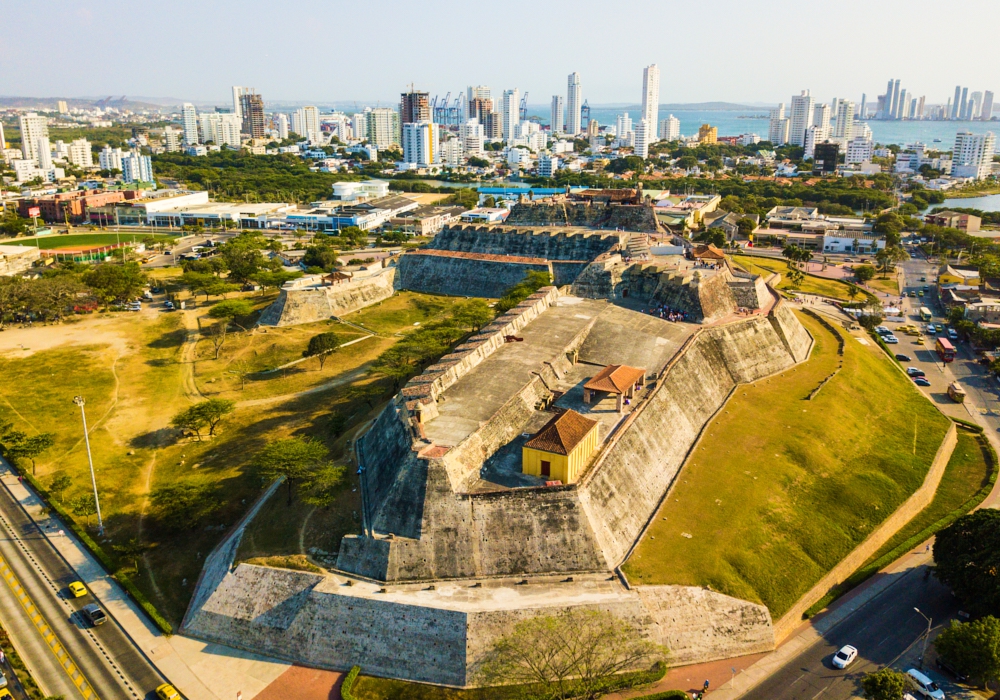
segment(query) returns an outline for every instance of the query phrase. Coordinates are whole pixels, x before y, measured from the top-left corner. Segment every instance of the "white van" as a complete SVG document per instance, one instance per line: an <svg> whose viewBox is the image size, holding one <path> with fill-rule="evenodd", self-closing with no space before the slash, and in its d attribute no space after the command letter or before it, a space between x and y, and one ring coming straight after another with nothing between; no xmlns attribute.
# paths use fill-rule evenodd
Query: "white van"
<svg viewBox="0 0 1000 700"><path fill-rule="evenodd" d="M934 700L945 700L945 694L938 685L923 673L915 669L910 669L905 672L910 682L920 694L927 698L931 698Z"/></svg>

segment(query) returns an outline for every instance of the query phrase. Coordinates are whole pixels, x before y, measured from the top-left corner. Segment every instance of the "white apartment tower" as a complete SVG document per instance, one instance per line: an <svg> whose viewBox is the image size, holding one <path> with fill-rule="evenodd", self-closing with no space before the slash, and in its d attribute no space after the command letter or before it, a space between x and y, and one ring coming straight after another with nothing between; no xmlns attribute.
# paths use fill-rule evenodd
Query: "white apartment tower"
<svg viewBox="0 0 1000 700"><path fill-rule="evenodd" d="M643 88L642 111L641 119L645 119L650 126L654 127L659 123L658 118L659 92L660 75L658 65L652 64L643 69Z"/></svg>
<svg viewBox="0 0 1000 700"><path fill-rule="evenodd" d="M581 127L581 114L582 102L581 98L582 92L580 77L579 72L574 72L568 75L566 108L567 112L566 117L566 134L573 136L579 134Z"/></svg>
<svg viewBox="0 0 1000 700"><path fill-rule="evenodd" d="M627 112L617 116L616 129L617 139L626 140L633 130L633 125L632 120Z"/></svg>
<svg viewBox="0 0 1000 700"><path fill-rule="evenodd" d="M199 143L198 124L198 117L197 112L193 104L189 103L184 103L182 107L182 116L183 136L185 145L194 145Z"/></svg>
<svg viewBox="0 0 1000 700"><path fill-rule="evenodd" d="M826 141L830 135L831 111L830 105L826 104L817 104L814 108L813 124L817 127L818 133L817 132L818 142Z"/></svg>
<svg viewBox="0 0 1000 700"><path fill-rule="evenodd" d="M867 162L871 162L874 152L874 145L871 139L859 136L849 140L847 144L845 163L849 165Z"/></svg>
<svg viewBox="0 0 1000 700"><path fill-rule="evenodd" d="M855 104L853 101L845 100L841 100L838 105L834 136L847 142L851 141L854 136L854 126Z"/></svg>
<svg viewBox="0 0 1000 700"><path fill-rule="evenodd" d="M515 130L520 120L520 97L518 88L503 91L501 107L502 137L506 141L510 141L515 135Z"/></svg>
<svg viewBox="0 0 1000 700"><path fill-rule="evenodd" d="M369 143L381 149L400 144L399 127L399 113L393 108L375 108L365 113L366 117L365 133Z"/></svg>
<svg viewBox="0 0 1000 700"><path fill-rule="evenodd" d="M164 127L164 147L167 152L177 152L181 150L181 142L180 131L172 127Z"/></svg>
<svg viewBox="0 0 1000 700"><path fill-rule="evenodd" d="M670 113L667 118L659 122L659 140L673 141L679 139L680 135L680 121Z"/></svg>
<svg viewBox="0 0 1000 700"><path fill-rule="evenodd" d="M994 93L991 91L985 91L984 96L982 110L980 119L983 121L988 121L992 118L994 99ZM0 142L2 142L2 134L0 134Z"/></svg>
<svg viewBox="0 0 1000 700"><path fill-rule="evenodd" d="M784 103L780 103L776 109L772 109L770 113L769 132L768 140L775 146L779 146L788 142L789 134L789 120L785 115L785 107Z"/></svg>
<svg viewBox="0 0 1000 700"><path fill-rule="evenodd" d="M485 131L483 125L479 122L478 118L473 118L466 121L460 128L460 134L464 151L467 156L481 156L484 152Z"/></svg>
<svg viewBox="0 0 1000 700"><path fill-rule="evenodd" d="M990 175L996 142L994 133L976 134L965 131L961 131L956 134L953 151L951 175L957 177L974 178L978 180L984 179Z"/></svg>
<svg viewBox="0 0 1000 700"><path fill-rule="evenodd" d="M647 120L643 119L635 126L634 137L634 154L642 158L647 158L649 153L649 146L652 140L652 128Z"/></svg>
<svg viewBox="0 0 1000 700"><path fill-rule="evenodd" d="M403 162L426 166L439 163L442 158L438 148L438 140L439 136L438 125L430 121L421 121L402 124Z"/></svg>
<svg viewBox="0 0 1000 700"><path fill-rule="evenodd" d="M112 149L109 145L106 145L99 154L99 165L101 170L122 170L122 162L123 154L121 148L116 148Z"/></svg>
<svg viewBox="0 0 1000 700"><path fill-rule="evenodd" d="M67 158L69 162L78 167L88 169L93 167L93 160L91 144L86 138L73 140L69 145Z"/></svg>
<svg viewBox="0 0 1000 700"><path fill-rule="evenodd" d="M33 112L19 115L19 124L21 136L21 145L22 155L25 160L37 162L39 157L38 150L38 141L42 138L48 138L48 131L46 118Z"/></svg>
<svg viewBox="0 0 1000 700"><path fill-rule="evenodd" d="M275 119L277 135L278 138L283 140L288 138L289 134L289 120L286 114L279 113Z"/></svg>
<svg viewBox="0 0 1000 700"><path fill-rule="evenodd" d="M311 145L319 142L321 138L321 133L318 108L314 106L306 106L296 111L292 116L292 131L306 138Z"/></svg>
<svg viewBox="0 0 1000 700"><path fill-rule="evenodd" d="M563 132L565 124L565 108L563 95L554 95L552 98L550 120L550 131L554 134Z"/></svg>
<svg viewBox="0 0 1000 700"><path fill-rule="evenodd" d="M50 143L47 135L38 138L36 148L38 165L41 170L49 170L53 168L52 156Z"/></svg>
<svg viewBox="0 0 1000 700"><path fill-rule="evenodd" d="M805 146L806 132L813 124L814 110L814 100L808 90L803 90L800 95L792 96L788 142L794 145Z"/></svg>

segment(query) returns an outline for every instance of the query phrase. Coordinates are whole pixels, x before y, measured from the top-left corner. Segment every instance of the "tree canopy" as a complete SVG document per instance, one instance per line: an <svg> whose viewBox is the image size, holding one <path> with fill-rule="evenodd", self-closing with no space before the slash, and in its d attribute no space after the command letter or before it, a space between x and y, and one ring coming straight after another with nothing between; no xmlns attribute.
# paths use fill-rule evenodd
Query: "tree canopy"
<svg viewBox="0 0 1000 700"><path fill-rule="evenodd" d="M997 574L1000 569L1000 510L982 509L958 518L954 523L937 534L934 545L935 573L940 580L951 588L958 598L973 611L995 615L1000 614L1000 578Z"/></svg>
<svg viewBox="0 0 1000 700"><path fill-rule="evenodd" d="M908 682L904 674L889 667L865 675L860 681L865 697L869 700L902 700L908 686Z"/></svg>
<svg viewBox="0 0 1000 700"><path fill-rule="evenodd" d="M83 282L107 305L113 302L124 302L138 297L142 290L147 285L147 277L137 262L127 262L123 264L105 263L96 266L84 273Z"/></svg>
<svg viewBox="0 0 1000 700"><path fill-rule="evenodd" d="M227 399L209 399L195 404L175 415L171 420L171 425L179 429L193 432L200 442L202 438L202 431L207 428L210 436L214 436L219 425L224 418L235 410L235 402Z"/></svg>
<svg viewBox="0 0 1000 700"><path fill-rule="evenodd" d="M322 490L329 481L329 473L325 470L331 466L328 460L328 450L323 444L310 438L292 437L272 442L255 455L251 463L251 467L255 474L265 482L271 482L281 476L285 477L287 490L287 505L291 505L294 485L302 483L308 491L314 483Z"/></svg>
<svg viewBox="0 0 1000 700"><path fill-rule="evenodd" d="M321 371L329 354L336 351L341 342L339 336L333 332L325 332L313 336L309 341L307 348L303 352L303 357L317 357Z"/></svg>
<svg viewBox="0 0 1000 700"><path fill-rule="evenodd" d="M981 682L989 689L991 684L1000 683L1000 619L988 615L982 618L965 624L953 619L950 627L942 632L934 642L936 650L959 671Z"/></svg>

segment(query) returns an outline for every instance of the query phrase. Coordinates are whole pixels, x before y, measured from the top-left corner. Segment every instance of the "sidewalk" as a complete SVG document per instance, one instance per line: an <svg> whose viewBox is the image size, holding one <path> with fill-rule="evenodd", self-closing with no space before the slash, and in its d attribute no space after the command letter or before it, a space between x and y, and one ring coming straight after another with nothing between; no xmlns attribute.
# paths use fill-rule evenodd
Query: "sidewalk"
<svg viewBox="0 0 1000 700"><path fill-rule="evenodd" d="M21 505L58 552L77 573L93 595L112 616L152 664L189 700L233 700L239 691L246 700L254 697L289 668L289 664L215 644L210 644L179 635L166 636L149 622L142 611L55 515L43 515L43 505L39 498L14 476L3 464L0 468L0 481Z"/></svg>

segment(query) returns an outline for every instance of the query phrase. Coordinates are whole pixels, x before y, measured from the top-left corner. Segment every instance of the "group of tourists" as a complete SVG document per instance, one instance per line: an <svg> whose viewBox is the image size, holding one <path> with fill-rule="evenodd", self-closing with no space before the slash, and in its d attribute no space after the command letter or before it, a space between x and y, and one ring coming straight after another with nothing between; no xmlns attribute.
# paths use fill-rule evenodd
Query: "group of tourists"
<svg viewBox="0 0 1000 700"><path fill-rule="evenodd" d="M665 305L660 305L647 309L643 309L642 312L673 322L680 322L687 321L689 314L685 311L673 309Z"/></svg>

